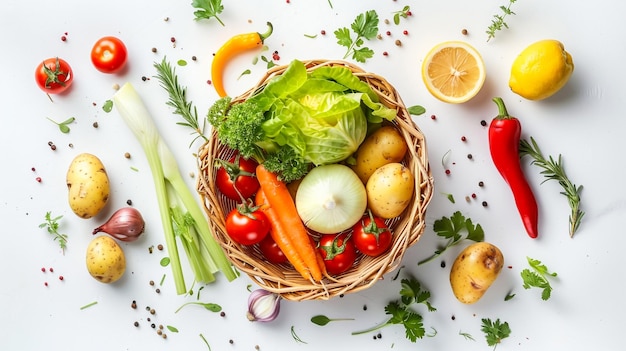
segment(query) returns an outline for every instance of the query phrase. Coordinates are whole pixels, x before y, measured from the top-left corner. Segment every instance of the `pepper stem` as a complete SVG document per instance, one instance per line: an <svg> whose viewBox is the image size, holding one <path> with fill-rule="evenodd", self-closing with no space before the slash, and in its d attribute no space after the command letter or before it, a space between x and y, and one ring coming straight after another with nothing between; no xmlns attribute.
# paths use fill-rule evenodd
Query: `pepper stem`
<svg viewBox="0 0 626 351"><path fill-rule="evenodd" d="M263 33L259 33L259 36L262 42L264 42L273 32L273 25L269 22L267 22L268 29L267 31Z"/></svg>
<svg viewBox="0 0 626 351"><path fill-rule="evenodd" d="M502 119L506 119L511 118L508 113L505 105L501 97L495 97L491 100L495 102L498 108L498 116L495 118Z"/></svg>

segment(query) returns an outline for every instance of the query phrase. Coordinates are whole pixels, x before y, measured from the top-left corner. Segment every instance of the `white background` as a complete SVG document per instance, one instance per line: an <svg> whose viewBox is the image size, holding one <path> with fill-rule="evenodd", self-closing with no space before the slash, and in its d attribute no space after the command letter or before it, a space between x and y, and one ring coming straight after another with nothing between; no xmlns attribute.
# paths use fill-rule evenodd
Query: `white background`
<svg viewBox="0 0 626 351"><path fill-rule="evenodd" d="M194 21L191 1L30 1L6 0L0 5L2 41L0 99L2 103L0 214L3 223L0 298L0 350L208 350L199 335L204 335L212 350L280 350L331 350L367 348L402 350L489 350L479 326L482 317L507 321L513 331L497 350L603 349L616 351L622 340L624 314L623 283L624 216L626 212L624 159L620 140L626 129L623 108L625 4L617 1L565 1L523 0L512 5L516 15L505 19L509 26L488 43L485 31L504 0L462 1L323 1L224 1L223 28L216 20ZM105 114L101 105L114 94L113 85L131 81L147 104L168 144L173 149L184 174L196 172L194 153L200 145L188 147L192 138L188 130L175 124L179 119L165 104L167 96L155 79L141 80L155 74L152 64L165 56L174 64L181 58L189 64L176 70L201 116L218 96L207 82L213 52L233 34L265 30L265 21L274 23L275 32L266 42L269 51L248 53L229 64L226 74L227 90L234 96L254 85L266 69L262 62L253 65L253 58L279 51L281 65L295 59L341 59L344 53L332 34L336 28L348 27L358 14L373 8L380 15L382 39L366 43L377 52L363 67L388 79L397 88L407 106L423 105L428 113L414 118L427 137L430 162L436 186L422 240L407 251L400 276L411 273L431 292L435 313L418 307L428 332L438 332L413 344L405 339L402 325L384 328L378 341L370 334L355 336L349 334L385 321L384 306L399 297L399 280L392 280L394 272L367 291L325 301L283 302L280 318L269 324L249 323L245 318L249 279L243 276L230 284L223 279L201 290L201 301L220 304L226 313L225 318L194 305L174 313L177 308L195 297L176 296L168 269L158 265L165 252L148 253L148 246L163 243L151 176L141 148L115 111ZM510 113L522 120L524 137L534 136L547 156L561 154L569 177L583 187L582 206L586 214L574 239L568 237L568 204L557 182L545 182L538 167L523 163L540 205L540 237L533 241L524 233L509 190L491 163L483 120L490 121L498 112L490 98L503 96ZM474 305L463 305L454 299L447 279L450 265L465 243L446 252L442 259L418 268L416 262L430 255L441 242L432 229L433 222L458 210L485 229L486 239L502 249L507 266L484 298ZM465 40L480 50L487 67L488 78L480 94L463 105L448 105L431 97L421 81L420 62L432 46L445 40ZM526 101L509 91L507 83L510 66L517 53L532 42L547 38L560 39L573 57L576 69L570 81L556 96L541 102ZM128 267L123 280L105 286L88 276L83 258L92 230L130 198L148 221L144 239L124 246ZM71 212L66 199L65 172L73 156L85 151L99 156L108 170L113 192L108 206L99 217L83 221ZM75 81L69 93L50 99L37 88L32 75L39 61L56 55L69 61L75 72ZM131 58L127 70L118 75L102 75L91 66L89 52L94 42L103 35L116 35L126 43ZM527 267L526 256L537 258L558 274L550 301L542 301L538 290L523 290L519 272ZM60 230L70 236L65 256L48 233L38 227L47 210L63 217ZM381 23L409 4L414 15L397 25ZM156 323L178 328L164 341L149 327L148 316ZM309 321L316 314L353 319L318 327ZM70 134L62 134L47 118L59 121L75 116ZM148 282L167 274L159 295ZM147 305L158 311L152 317L144 310ZM503 301L508 292L516 293L514 300ZM467 202L464 198L474 192L478 199ZM466 340L459 332L471 334L476 341ZM448 202L445 194L453 194L457 203ZM291 328L306 345L293 339ZM80 307L95 301L95 305L81 311ZM129 307L135 299L139 308ZM49 140L58 147L51 151ZM239 77L248 68L252 73Z"/></svg>

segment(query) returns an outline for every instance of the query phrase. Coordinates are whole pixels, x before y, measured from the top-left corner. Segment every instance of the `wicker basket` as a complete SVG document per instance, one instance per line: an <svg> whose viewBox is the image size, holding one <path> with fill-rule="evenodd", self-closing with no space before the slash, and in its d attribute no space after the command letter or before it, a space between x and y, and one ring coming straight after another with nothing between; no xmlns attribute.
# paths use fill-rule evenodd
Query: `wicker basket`
<svg viewBox="0 0 626 351"><path fill-rule="evenodd" d="M369 287L398 266L407 248L417 242L425 228L425 212L433 192L433 181L428 162L425 138L413 121L396 90L384 78L364 71L348 62L340 61L315 60L303 62L309 71L323 66L338 65L347 67L358 77L369 84L378 94L382 103L397 110L397 118L392 122L400 131L409 146L407 154L403 162L415 175L415 190L413 200L402 215L386 222L394 234L392 246L386 253L377 257L360 257L352 268L338 276L324 278L321 283L313 283L302 278L290 264L273 264L266 261L256 246L243 246L233 242L225 232L225 217L235 205L234 201L228 199L216 190L215 179L216 173L215 158L226 159L232 155L233 151L220 144L214 129L208 142L201 147L198 154L199 167L198 190L215 236L236 268L244 272L262 288L281 295L285 299L297 301L320 299L327 299L343 294L360 291ZM269 70L257 85L242 95L233 99L232 104L243 101L262 88L269 80L283 72L288 66L276 66Z"/></svg>

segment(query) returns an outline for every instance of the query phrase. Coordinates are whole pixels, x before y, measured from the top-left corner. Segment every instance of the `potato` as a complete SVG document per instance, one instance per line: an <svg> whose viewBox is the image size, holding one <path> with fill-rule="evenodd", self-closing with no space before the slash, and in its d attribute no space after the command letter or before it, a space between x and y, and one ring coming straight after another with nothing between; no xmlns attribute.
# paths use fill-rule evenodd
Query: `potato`
<svg viewBox="0 0 626 351"><path fill-rule="evenodd" d="M476 302L481 298L496 279L502 269L504 262L504 258L502 253L495 245L485 242L478 242L470 245L463 250L455 260L450 272L450 283L455 296L461 303L471 304Z"/></svg>
<svg viewBox="0 0 626 351"><path fill-rule="evenodd" d="M112 283L120 279L124 274L126 267L126 262L124 253L122 249L115 240L108 236L103 235L95 238L91 241L87 248L86 261L87 269L91 276L102 283Z"/></svg>
<svg viewBox="0 0 626 351"><path fill-rule="evenodd" d="M395 217L400 215L409 204L414 192L414 176L410 170L405 166L399 163L388 163L375 171L370 177L367 182L366 187L368 202L368 206L374 215L386 219Z"/></svg>
<svg viewBox="0 0 626 351"><path fill-rule="evenodd" d="M356 151L355 156L355 163L352 168L365 185L374 171L384 165L389 163L400 162L404 157L407 151L407 145L404 139L398 130L392 126L383 126L366 138Z"/></svg>
<svg viewBox="0 0 626 351"><path fill-rule="evenodd" d="M76 156L71 163L67 172L66 179L68 190L68 196L69 204L73 212L80 217L86 219L90 218L98 214L106 205L109 197L110 189L108 176L104 166L100 160L94 155L87 153L83 153Z"/></svg>

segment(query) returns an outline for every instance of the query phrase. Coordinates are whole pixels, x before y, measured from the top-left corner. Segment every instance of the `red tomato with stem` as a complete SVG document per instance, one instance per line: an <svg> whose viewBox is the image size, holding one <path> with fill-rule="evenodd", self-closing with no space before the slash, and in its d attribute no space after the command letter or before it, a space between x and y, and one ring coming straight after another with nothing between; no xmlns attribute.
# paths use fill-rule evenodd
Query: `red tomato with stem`
<svg viewBox="0 0 626 351"><path fill-rule="evenodd" d="M118 38L111 36L105 36L96 41L91 51L91 60L96 69L104 73L114 73L120 71L125 65L127 61L127 49L124 43Z"/></svg>
<svg viewBox="0 0 626 351"><path fill-rule="evenodd" d="M256 177L255 173L258 163L252 159L246 159L237 154L226 161L222 160L218 160L220 167L217 172L216 177L216 185L219 191L227 197L234 200L241 200L241 197L247 199L253 196L257 192L260 187L259 181Z"/></svg>
<svg viewBox="0 0 626 351"><path fill-rule="evenodd" d="M275 264L286 263L288 260L286 256L272 237L270 232L270 235L267 235L259 244L259 248L264 257L270 262Z"/></svg>
<svg viewBox="0 0 626 351"><path fill-rule="evenodd" d="M319 241L318 249L321 254L328 273L332 275L337 275L343 273L353 266L356 259L356 249L349 233L342 233L338 234L326 234L322 235Z"/></svg>
<svg viewBox="0 0 626 351"><path fill-rule="evenodd" d="M35 71L35 80L40 89L48 94L57 94L67 90L71 85L73 81L73 72L71 66L64 60L57 57L55 58L49 58L42 61L37 67Z"/></svg>
<svg viewBox="0 0 626 351"><path fill-rule="evenodd" d="M269 220L265 214L256 207L244 202L244 203L237 205L227 216L225 222L227 233L232 240L242 245L253 245L262 241L269 233L271 226Z"/></svg>
<svg viewBox="0 0 626 351"><path fill-rule="evenodd" d="M369 256L378 256L385 252L391 246L392 240L392 234L383 219L372 215L371 210L369 216L365 216L353 226L353 231L352 238L357 249L362 253Z"/></svg>

